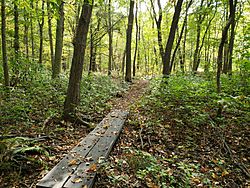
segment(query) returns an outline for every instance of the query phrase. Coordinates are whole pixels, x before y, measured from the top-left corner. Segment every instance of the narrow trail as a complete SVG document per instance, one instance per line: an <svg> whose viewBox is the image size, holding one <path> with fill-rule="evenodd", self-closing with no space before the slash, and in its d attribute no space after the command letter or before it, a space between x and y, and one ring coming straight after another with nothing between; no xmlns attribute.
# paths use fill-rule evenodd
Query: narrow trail
<svg viewBox="0 0 250 188"><path fill-rule="evenodd" d="M129 109L130 105L136 102L143 94L148 86L149 82L148 80L136 80L125 93L121 94L120 97L114 98L109 101L109 105L110 103L112 106L112 110L120 110L129 111Z"/></svg>

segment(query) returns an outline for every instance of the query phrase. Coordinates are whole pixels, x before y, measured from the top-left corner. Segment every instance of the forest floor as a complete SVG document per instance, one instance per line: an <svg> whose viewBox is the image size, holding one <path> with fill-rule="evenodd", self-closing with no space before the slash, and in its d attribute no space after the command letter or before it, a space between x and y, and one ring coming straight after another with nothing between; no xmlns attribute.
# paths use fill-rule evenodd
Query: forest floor
<svg viewBox="0 0 250 188"><path fill-rule="evenodd" d="M100 114L90 114L87 116L91 116L91 128L87 128L82 125L61 121L55 117L48 117L39 127L36 125L32 126L18 125L6 125L2 127L3 131L7 136L1 136L1 146L11 148L25 148L22 154L27 153L27 155L20 155L21 159L17 158L14 165L12 160L5 159L11 157L10 152L5 151L6 148L0 148L1 166L0 187L7 188L11 187L16 188L23 187L21 188L35 187L36 183L72 149L78 143L80 139L84 137L100 122L102 118L112 110L119 109L128 110L130 105L136 102L137 100L142 94L148 82L149 81L136 81L131 85L127 91L123 90L117 93L116 96L107 101L106 109ZM8 142L3 142L6 138ZM27 159L23 159L23 157L27 157Z"/></svg>
<svg viewBox="0 0 250 188"><path fill-rule="evenodd" d="M183 77L170 79L169 83L166 87L159 86L159 81L137 80L131 85L128 90L119 92L107 102L109 107L101 114L93 114L92 120L93 126L112 110L121 109L130 112L122 133L109 158L98 171L98 176L95 188L125 188L140 187L144 188L187 187L249 187L250 150L249 145L250 140L249 111L249 97L243 95L229 100L226 107L219 112L218 103L222 99L209 90L210 86L204 86L204 79ZM21 169L7 172L8 163L0 168L7 168L1 172L0 187L34 187L38 180L42 177L55 165L84 137L90 132L89 128L71 123L55 120L49 118L44 121L42 128L34 127L16 127L10 131L8 135L27 135L34 138L35 145L27 145L26 149L34 152L31 156L38 162L32 163L28 160L21 160L15 161ZM34 150L33 146L47 149L38 152ZM24 146L27 140L22 140ZM48 151L48 154L40 154Z"/></svg>
<svg viewBox="0 0 250 188"><path fill-rule="evenodd" d="M206 91L211 86L204 86L204 82L203 78L195 78L183 77L182 79L174 78L170 80L168 85L164 89L159 88L159 81L157 85L152 84L146 91L143 97L139 96L136 103L134 99L130 106L125 107L129 107L130 115L118 142L110 155L109 159L98 172L98 179L94 187L110 188L114 187L118 188L149 187L147 188L183 187L226 187L230 188L245 187L250 187L250 179L249 175L250 165L250 149L249 145L250 141L249 110L249 98L244 96L236 97L228 100L227 106L220 112L220 106L218 109L218 101L221 102L221 99L211 91ZM134 87L136 92L141 92L140 85ZM142 87L148 87L144 83ZM132 95L137 96L137 94L132 93Z"/></svg>

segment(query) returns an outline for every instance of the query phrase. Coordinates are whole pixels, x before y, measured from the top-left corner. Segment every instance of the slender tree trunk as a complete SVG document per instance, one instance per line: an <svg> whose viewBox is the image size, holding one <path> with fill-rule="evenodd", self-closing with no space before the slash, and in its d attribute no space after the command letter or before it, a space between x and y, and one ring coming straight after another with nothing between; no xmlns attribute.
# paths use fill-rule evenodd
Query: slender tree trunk
<svg viewBox="0 0 250 188"><path fill-rule="evenodd" d="M235 0L234 5L230 11L231 16L232 20L231 29L230 37L229 46L229 53L228 57L229 55L228 71L229 75L232 75L232 67L233 51L234 44L235 32L235 28L236 24L235 17L236 8L237 4L237 0Z"/></svg>
<svg viewBox="0 0 250 188"><path fill-rule="evenodd" d="M25 50L26 58L28 61L29 57L29 50L28 35L29 28L28 19L28 15L26 11L25 10L24 17L24 22L25 20L24 27L24 40Z"/></svg>
<svg viewBox="0 0 250 188"><path fill-rule="evenodd" d="M10 86L9 72L7 56L6 41L6 18L5 5L6 7L5 3L5 0L1 0L1 19L2 17L1 22L2 20L1 27L2 43L2 57L3 63L4 79L4 85L6 86Z"/></svg>
<svg viewBox="0 0 250 188"><path fill-rule="evenodd" d="M113 39L112 32L113 34L112 24L111 9L111 0L109 0L108 5L108 28L109 44L109 54L108 69L108 75L111 75L112 70L112 66L113 52Z"/></svg>
<svg viewBox="0 0 250 188"><path fill-rule="evenodd" d="M50 50L51 64L53 68L54 64L53 66L54 63L54 50L53 41L52 26L52 11L50 5L50 0L47 0L47 4L48 20L48 32L49 38Z"/></svg>
<svg viewBox="0 0 250 188"><path fill-rule="evenodd" d="M126 54L126 50L124 50L122 60L122 68L121 66L122 74L122 78L124 78L125 68Z"/></svg>
<svg viewBox="0 0 250 188"><path fill-rule="evenodd" d="M90 75L93 70L94 72L93 68L94 68L93 62L94 63L93 61L94 59L94 38L93 25L94 24L90 23L90 30L89 28L90 32L90 54L89 65L89 69L88 74Z"/></svg>
<svg viewBox="0 0 250 188"><path fill-rule="evenodd" d="M157 31L158 43L161 59L162 59L162 64L164 60L164 49L162 39L161 23L162 21L162 11L161 2L162 1L158 0L157 1L159 12L158 20L157 17L156 12L154 7L154 3L153 0L150 0L153 11L153 16L157 27Z"/></svg>
<svg viewBox="0 0 250 188"><path fill-rule="evenodd" d="M43 60L43 35L44 19L44 2L45 4L44 0L42 0L42 4L41 11L42 11L41 20L38 21L39 27L39 34L40 38L39 47L39 64L42 64Z"/></svg>
<svg viewBox="0 0 250 188"><path fill-rule="evenodd" d="M190 7L192 3L192 0L190 0L190 1L187 6L186 8L184 21L182 27L181 32L179 36L178 41L177 40L176 45L171 59L170 68L170 73L172 69L172 68L176 53L180 45L181 40L183 35L184 30L187 23L188 10Z"/></svg>
<svg viewBox="0 0 250 188"><path fill-rule="evenodd" d="M15 27L14 32L14 43L15 57L15 61L18 62L19 52L20 48L19 41L19 17L18 2L15 0L14 1L14 29Z"/></svg>
<svg viewBox="0 0 250 188"><path fill-rule="evenodd" d="M164 58L163 69L163 76L167 76L170 75L171 71L170 67L170 63L171 53L175 36L176 30L178 26L178 23L180 15L182 5L183 1L184 0L178 0L176 5L174 14L170 30L168 40L166 45Z"/></svg>
<svg viewBox="0 0 250 188"><path fill-rule="evenodd" d="M183 53L182 57L183 63L183 73L185 71L186 57L186 45L187 31L188 33L187 29L187 25L186 23L184 30L183 46L183 50L182 55ZM187 17L187 21L188 23L188 19Z"/></svg>
<svg viewBox="0 0 250 188"><path fill-rule="evenodd" d="M196 69L198 61L199 55L199 51L200 39L201 31L202 23L205 17L205 14L202 15L201 13L197 13L200 15L198 15L197 26L197 31L196 44L194 53L194 57L192 69L192 72L195 73L197 72L197 69ZM202 10L203 6L204 0L201 0L200 8L200 12Z"/></svg>
<svg viewBox="0 0 250 188"><path fill-rule="evenodd" d="M59 75L61 71L61 65L63 46L63 42L64 24L64 4L63 0L60 0L59 9L59 18L57 20L56 37L55 54L55 58L54 62L52 78L56 78L60 76Z"/></svg>
<svg viewBox="0 0 250 188"><path fill-rule="evenodd" d="M136 59L137 55L138 43L139 26L138 25L138 15L137 17L138 13L138 0L136 3L135 21L136 25L136 38L135 49L134 53L133 66L133 77L135 77L136 71Z"/></svg>
<svg viewBox="0 0 250 188"><path fill-rule="evenodd" d="M73 113L74 115L76 106L79 105L80 101L80 88L82 76L84 60L86 46L90 20L91 19L93 4L94 4L94 0L90 1L91 0L84 0L84 5L83 3L81 15L79 19L79 23L77 27L76 34L74 42L74 51L72 60L72 64L70 72L70 76L69 81L67 93L64 105L64 119L71 119L71 114Z"/></svg>
<svg viewBox="0 0 250 188"><path fill-rule="evenodd" d="M223 64L222 73L226 74L228 71L228 44L229 46L228 41L228 35L227 33L226 39L223 50L224 50L223 53L224 51L223 58Z"/></svg>
<svg viewBox="0 0 250 188"><path fill-rule="evenodd" d="M30 20L30 30L31 34L30 32L31 36L31 45L32 57L32 61L34 61L35 57L35 51L34 42L34 38L33 23L33 17L31 17ZM31 9L35 8L34 7L33 1L31 1L30 4Z"/></svg>
<svg viewBox="0 0 250 188"><path fill-rule="evenodd" d="M132 34L133 22L134 16L133 12L134 6L134 0L130 0L130 4L128 20L128 24L126 40L126 70L125 81L130 82L132 82L131 69L131 48Z"/></svg>
<svg viewBox="0 0 250 188"><path fill-rule="evenodd" d="M221 41L219 47L217 61L217 75L216 79L217 85L217 92L220 93L221 91L221 84L220 79L222 68L223 51L223 48L227 37L227 33L229 28L232 23L233 19L232 20L232 15L230 14L229 19L227 23L222 32L222 36ZM234 5L233 0L229 0L230 8L230 13L232 9Z"/></svg>

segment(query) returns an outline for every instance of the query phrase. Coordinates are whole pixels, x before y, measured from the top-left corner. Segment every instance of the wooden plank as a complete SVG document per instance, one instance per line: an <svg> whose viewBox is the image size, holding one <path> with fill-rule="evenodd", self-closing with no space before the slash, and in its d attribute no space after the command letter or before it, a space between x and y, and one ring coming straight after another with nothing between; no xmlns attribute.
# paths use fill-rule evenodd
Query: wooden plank
<svg viewBox="0 0 250 188"><path fill-rule="evenodd" d="M92 158L92 159L93 160L88 163L81 163L75 172L71 177L66 183L63 188L79 188L86 187L91 188L93 185L95 180L96 174L96 170L99 166L98 161L101 159L106 159L115 143L118 138L123 126L127 113L123 113L122 115L121 113L117 115L119 116L114 117L115 115L116 114L111 114L111 116L114 115L111 120L110 125L106 133L105 134L97 143L91 150L88 154L87 157Z"/></svg>
<svg viewBox="0 0 250 188"><path fill-rule="evenodd" d="M75 148L56 165L36 186L38 188L52 188L50 187L57 188L61 188L67 179L73 174L77 167L80 163L85 157L106 131L106 129L102 126L106 123L107 119L104 119L93 131L78 144ZM74 161L72 160L76 160L76 164L74 166Z"/></svg>
<svg viewBox="0 0 250 188"><path fill-rule="evenodd" d="M82 171L81 169L84 165L88 166L89 163L84 160L91 157L96 160L98 160L98 155L106 157L110 151L121 130L128 112L115 111L107 115L107 117L103 119L95 129L86 137L66 156L35 186L38 188L60 188L73 180L70 176L74 176L78 174ZM86 181L88 180L90 174L87 174ZM94 161L89 162L94 164ZM106 149L100 149L101 147ZM115 130L117 132L117 136L116 134ZM95 172L93 175L95 176Z"/></svg>

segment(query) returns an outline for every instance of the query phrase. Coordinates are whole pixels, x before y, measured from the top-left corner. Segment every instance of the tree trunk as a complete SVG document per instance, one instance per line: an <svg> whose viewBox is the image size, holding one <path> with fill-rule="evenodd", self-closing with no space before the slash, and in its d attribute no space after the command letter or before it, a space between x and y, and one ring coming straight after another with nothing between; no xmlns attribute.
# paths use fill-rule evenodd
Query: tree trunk
<svg viewBox="0 0 250 188"><path fill-rule="evenodd" d="M136 71L136 58L137 56L138 42L139 29L138 22L138 15L137 17L138 13L138 0L136 3L135 21L136 25L136 41L134 54L133 65L133 77L135 77Z"/></svg>
<svg viewBox="0 0 250 188"><path fill-rule="evenodd" d="M24 22L25 20L24 27L24 38L25 52L26 58L28 61L29 57L29 48L28 37L29 23L28 18L28 14L25 10L24 15Z"/></svg>
<svg viewBox="0 0 250 188"><path fill-rule="evenodd" d="M153 13L154 19L156 23L157 29L158 44L161 58L162 60L162 64L164 61L164 51L162 39L161 23L162 21L162 9L160 0L157 0L158 7L159 11L159 16L157 20L156 12L154 6L153 0L150 0L153 11Z"/></svg>
<svg viewBox="0 0 250 188"><path fill-rule="evenodd" d="M64 2L61 0L59 6L59 18L57 20L56 37L55 54L55 58L54 62L52 78L56 78L60 76L59 75L61 71L61 64L63 45L63 41L64 23Z"/></svg>
<svg viewBox="0 0 250 188"><path fill-rule="evenodd" d="M50 51L51 62L52 68L53 70L54 58L54 52L53 41L52 26L52 13L50 5L50 0L47 0L47 4L48 20L48 33L49 37Z"/></svg>
<svg viewBox="0 0 250 188"><path fill-rule="evenodd" d="M76 106L79 105L80 101L80 88L82 76L84 60L86 46L87 40L87 36L89 28L89 25L92 13L93 3L94 5L94 0L90 1L91 0L84 0L84 5L83 3L81 15L79 19L79 23L77 27L76 34L74 42L74 51L73 55L69 81L67 93L64 105L64 114L63 112L64 119L71 119L71 114L73 113L74 115Z"/></svg>
<svg viewBox="0 0 250 188"><path fill-rule="evenodd" d="M31 17L30 20L30 30L31 34L30 32L31 36L31 47L32 55L31 53L32 57L32 61L34 61L35 57L35 51L34 42L34 38L33 23L33 17ZM34 8L33 1L31 1L30 4L31 9L33 9Z"/></svg>
<svg viewBox="0 0 250 188"><path fill-rule="evenodd" d="M230 14L229 19L227 23L222 32L222 36L221 41L219 47L217 61L217 75L216 79L217 85L217 92L220 93L221 91L221 84L220 79L222 68L223 49L225 42L227 38L227 33L229 28L232 23L232 15ZM232 9L234 5L233 0L229 0L230 8L230 13Z"/></svg>
<svg viewBox="0 0 250 188"><path fill-rule="evenodd" d="M134 17L133 13L134 5L134 0L130 0L130 4L128 20L128 25L126 39L126 70L125 81L130 82L132 82L131 71L131 47L132 35L133 21Z"/></svg>
<svg viewBox="0 0 250 188"><path fill-rule="evenodd" d="M198 15L197 26L197 31L196 44L194 54L194 58L193 62L192 71L194 73L196 73L198 68L197 63L198 65L199 51L200 39L201 31L202 23L205 17L205 14L202 15L201 13L197 13L200 15ZM201 11L203 7L204 0L201 0L200 9L199 11ZM197 70L196 68L197 66Z"/></svg>
<svg viewBox="0 0 250 188"><path fill-rule="evenodd" d="M111 10L111 0L109 0L108 5L108 34L109 38L108 36L109 40L109 54L108 69L108 75L111 75L112 70L112 66L113 52L113 38L112 34L113 32L112 25Z"/></svg>
<svg viewBox="0 0 250 188"><path fill-rule="evenodd" d="M180 34L174 50L171 61L170 66L170 72L171 72L175 57L177 51L180 45L181 40L183 35L184 30L187 23L188 10L190 7L192 3L192 0L190 0L190 1L187 6L186 8L184 21L182 27L181 32Z"/></svg>
<svg viewBox="0 0 250 188"><path fill-rule="evenodd" d="M164 57L163 70L163 76L167 76L170 75L171 72L170 67L170 63L171 53L175 36L176 30L178 26L178 23L180 15L182 5L183 1L184 0L178 0L176 5L174 14L170 30L168 40L166 45Z"/></svg>
<svg viewBox="0 0 250 188"><path fill-rule="evenodd" d="M19 44L19 15L18 4L16 3L19 3L15 0L14 1L14 43L15 57L15 61L18 62L19 56L20 45Z"/></svg>
<svg viewBox="0 0 250 188"><path fill-rule="evenodd" d="M6 86L10 86L9 71L7 57L6 40L6 18L5 5L6 7L5 2L5 0L1 0L1 10L2 24L1 28L2 42L2 57L3 63L4 79L4 85Z"/></svg>
<svg viewBox="0 0 250 188"><path fill-rule="evenodd" d="M235 0L234 5L230 11L231 16L232 20L231 29L230 37L229 46L229 52L228 56L229 60L228 67L228 71L229 75L232 75L232 67L233 51L234 42L235 34L235 25L236 27L235 15L237 3L237 0Z"/></svg>
<svg viewBox="0 0 250 188"><path fill-rule="evenodd" d="M39 28L39 35L40 39L39 46L39 64L42 64L43 60L43 35L44 19L44 2L45 4L44 0L42 0L42 5L41 9L42 13L41 16L41 20L38 20Z"/></svg>

